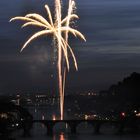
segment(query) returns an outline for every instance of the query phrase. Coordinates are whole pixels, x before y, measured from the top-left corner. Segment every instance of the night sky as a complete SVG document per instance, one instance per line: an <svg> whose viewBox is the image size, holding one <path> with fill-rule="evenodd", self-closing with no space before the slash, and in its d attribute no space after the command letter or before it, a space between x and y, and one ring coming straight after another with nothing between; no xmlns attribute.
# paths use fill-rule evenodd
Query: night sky
<svg viewBox="0 0 140 140"><path fill-rule="evenodd" d="M83 33L86 37L87 41L86 43L73 37L70 37L70 46L74 49L77 59L79 67L79 71L75 73L73 65L71 65L71 70L67 77L66 89L73 92L81 90L86 90L90 89L98 91L103 89L107 89L110 85L115 83L134 72L140 72L140 0L76 0L77 4L77 13L81 18L75 23L75 27ZM52 92L52 88L56 88L56 78L51 77L52 75L56 76L56 70L54 65L52 65L54 54L51 39L51 37L43 37L36 40L32 43L20 54L20 50L25 41L38 29L36 28L29 28L20 29L21 23L17 21L15 22L9 23L10 18L16 16L23 16L31 12L36 12L46 16L45 14L44 4L48 3L53 8L54 0L1 0L0 3L1 8L0 9L0 93L13 93L19 91L48 91ZM69 0L64 0L63 6L64 8L63 14L66 9L67 8L65 2Z"/></svg>

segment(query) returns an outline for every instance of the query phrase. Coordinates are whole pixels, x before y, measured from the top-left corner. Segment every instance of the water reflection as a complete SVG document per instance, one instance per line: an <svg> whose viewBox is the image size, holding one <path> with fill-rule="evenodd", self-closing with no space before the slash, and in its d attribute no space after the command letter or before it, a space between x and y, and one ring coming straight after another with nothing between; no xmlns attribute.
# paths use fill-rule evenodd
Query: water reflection
<svg viewBox="0 0 140 140"><path fill-rule="evenodd" d="M66 140L65 137L65 136L62 132L59 136L59 140ZM54 135L53 138L53 140L58 140L58 136Z"/></svg>
<svg viewBox="0 0 140 140"><path fill-rule="evenodd" d="M61 134L60 136L60 140L65 140L64 134Z"/></svg>

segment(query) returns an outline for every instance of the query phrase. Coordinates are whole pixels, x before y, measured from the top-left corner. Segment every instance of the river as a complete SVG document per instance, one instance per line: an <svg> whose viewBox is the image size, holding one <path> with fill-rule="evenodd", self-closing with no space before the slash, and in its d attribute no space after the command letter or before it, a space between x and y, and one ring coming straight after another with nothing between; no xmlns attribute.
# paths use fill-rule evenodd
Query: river
<svg viewBox="0 0 140 140"><path fill-rule="evenodd" d="M140 139L140 135L101 135L85 134L81 134L83 133L75 134L75 135L60 133L62 134L55 134L55 135L51 137L47 136L44 134L42 135L40 131L40 134L35 134L30 137L26 138L18 136L17 139L18 140L47 140L45 139L50 140L138 140Z"/></svg>
<svg viewBox="0 0 140 140"><path fill-rule="evenodd" d="M70 128L64 124L62 123L60 124L56 124L56 125L53 130L54 130L54 135L52 136L47 136L47 131L45 127L41 124L34 124L33 129L31 131L31 136L27 137L23 137L23 132L21 131L16 132L14 135L14 136L16 139L17 140L52 140L139 140L140 138L140 134L133 134L125 133L121 135L117 134L117 129L115 127L104 125L100 130L101 134L99 134L97 135L92 132L94 131L93 127L85 123L81 124L77 127L77 134L71 134L70 132Z"/></svg>

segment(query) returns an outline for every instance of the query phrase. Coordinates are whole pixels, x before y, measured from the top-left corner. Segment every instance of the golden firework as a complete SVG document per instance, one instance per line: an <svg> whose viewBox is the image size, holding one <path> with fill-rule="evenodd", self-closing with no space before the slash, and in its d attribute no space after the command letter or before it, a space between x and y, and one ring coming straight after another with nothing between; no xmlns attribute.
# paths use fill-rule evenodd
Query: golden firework
<svg viewBox="0 0 140 140"><path fill-rule="evenodd" d="M78 68L76 58L73 51L68 42L68 37L69 33L70 33L76 37L79 37L85 41L87 41L86 40L83 34L70 26L70 22L74 19L78 19L78 15L74 14L74 10L75 4L74 0L69 0L69 4L68 13L64 19L62 19L62 11L61 13L62 8L61 4L61 0L55 0L55 18L53 19L50 9L48 5L45 5L45 8L48 15L48 19L46 19L42 16L36 13L31 13L24 16L18 16L11 19L10 22L16 20L21 20L26 22L22 25L22 29L23 27L32 26L39 27L42 29L41 30L32 35L25 43L22 47L21 50L21 52L27 47L29 43L30 43L35 39L44 35L51 35L55 38L57 46L56 44L55 46L57 47L58 57L57 63L58 71L58 82L59 86L60 102L60 109L61 119L63 119L63 115L64 97L65 77L65 69L64 72L64 76L62 76L62 57L65 60L68 72L70 67L68 54L70 53L73 59L76 70L78 70Z"/></svg>

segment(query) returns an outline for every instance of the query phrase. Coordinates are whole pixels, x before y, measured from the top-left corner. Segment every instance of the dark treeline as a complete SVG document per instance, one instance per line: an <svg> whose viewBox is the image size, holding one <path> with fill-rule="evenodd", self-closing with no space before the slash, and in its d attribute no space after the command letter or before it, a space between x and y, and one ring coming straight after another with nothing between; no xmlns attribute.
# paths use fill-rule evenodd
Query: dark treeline
<svg viewBox="0 0 140 140"><path fill-rule="evenodd" d="M106 106L110 104L112 107L113 108L119 111L119 110L122 111L122 110L127 111L136 110L134 109L139 110L140 108L140 74L135 72L130 75L130 76L125 78L121 81L116 84L111 86L108 90L100 92L100 95L104 95L105 96Z"/></svg>

